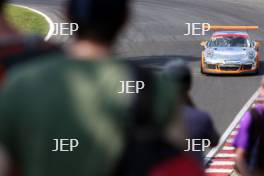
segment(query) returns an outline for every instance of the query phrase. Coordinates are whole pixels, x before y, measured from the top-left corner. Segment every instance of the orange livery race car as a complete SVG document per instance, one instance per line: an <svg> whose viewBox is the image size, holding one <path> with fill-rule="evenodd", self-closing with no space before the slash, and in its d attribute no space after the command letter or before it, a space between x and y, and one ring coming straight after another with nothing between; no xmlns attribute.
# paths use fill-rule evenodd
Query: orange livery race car
<svg viewBox="0 0 264 176"><path fill-rule="evenodd" d="M242 26L238 27L234 26L212 26L211 29L218 30L220 31L215 31L209 41L204 41L200 44L203 46L201 62L201 73L211 74L231 74L254 73L258 73L259 67L259 50L260 42L255 41L250 38L248 33L243 31L237 31L240 30L249 30L258 29L258 26Z"/></svg>

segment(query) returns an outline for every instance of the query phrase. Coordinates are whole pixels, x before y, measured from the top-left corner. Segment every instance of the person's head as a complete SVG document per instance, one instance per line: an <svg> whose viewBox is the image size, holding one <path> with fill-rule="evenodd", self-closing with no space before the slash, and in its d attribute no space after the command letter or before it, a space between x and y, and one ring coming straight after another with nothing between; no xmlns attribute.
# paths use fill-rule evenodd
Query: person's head
<svg viewBox="0 0 264 176"><path fill-rule="evenodd" d="M129 0L112 0L114 1L108 0L70 0L67 9L68 17L70 21L74 23L78 23L79 29L76 34L77 40L88 40L107 45L111 46L114 42L125 23L126 23L129 11Z"/></svg>
<svg viewBox="0 0 264 176"><path fill-rule="evenodd" d="M182 93L187 93L190 91L192 84L192 77L191 72L189 68L182 60L177 60L179 61L175 61L167 63L164 68L163 74L172 81L176 84L178 85L179 89Z"/></svg>
<svg viewBox="0 0 264 176"><path fill-rule="evenodd" d="M162 74L164 76L171 81L173 81L178 89L177 89L182 97L182 98L186 99L184 100L185 102L188 98L189 99L189 93L191 89L192 85L192 77L190 69L182 60L180 60L176 61L170 62L166 64L164 70ZM187 100L189 101L191 100Z"/></svg>

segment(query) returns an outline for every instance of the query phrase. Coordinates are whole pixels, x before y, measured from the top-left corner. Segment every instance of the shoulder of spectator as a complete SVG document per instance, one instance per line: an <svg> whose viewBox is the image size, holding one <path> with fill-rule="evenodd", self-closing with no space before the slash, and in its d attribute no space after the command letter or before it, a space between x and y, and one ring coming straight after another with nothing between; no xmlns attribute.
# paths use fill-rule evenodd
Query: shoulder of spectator
<svg viewBox="0 0 264 176"><path fill-rule="evenodd" d="M184 106L184 110L186 111L190 111L197 116L199 116L200 119L198 120L211 121L211 115L210 117L209 113L206 112L199 109L195 107L193 107L186 105L188 106Z"/></svg>

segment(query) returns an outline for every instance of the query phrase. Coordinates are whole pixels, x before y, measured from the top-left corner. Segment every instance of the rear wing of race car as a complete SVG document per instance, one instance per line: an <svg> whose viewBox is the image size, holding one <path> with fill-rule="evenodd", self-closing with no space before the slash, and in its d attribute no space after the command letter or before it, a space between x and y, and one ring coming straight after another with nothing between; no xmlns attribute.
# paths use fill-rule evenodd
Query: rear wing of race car
<svg viewBox="0 0 264 176"><path fill-rule="evenodd" d="M258 27L260 26L229 26L213 25L204 25L204 30L216 32L214 31L252 31L261 29ZM254 40L256 41L256 45L259 46L263 43L260 41ZM201 46L205 46L207 41L202 41L200 44Z"/></svg>
<svg viewBox="0 0 264 176"><path fill-rule="evenodd" d="M217 31L222 30L220 31L231 30L240 30L238 31L244 30L248 31L249 30L257 30L260 28L257 26L220 26L214 25L216 26L207 26L207 29Z"/></svg>

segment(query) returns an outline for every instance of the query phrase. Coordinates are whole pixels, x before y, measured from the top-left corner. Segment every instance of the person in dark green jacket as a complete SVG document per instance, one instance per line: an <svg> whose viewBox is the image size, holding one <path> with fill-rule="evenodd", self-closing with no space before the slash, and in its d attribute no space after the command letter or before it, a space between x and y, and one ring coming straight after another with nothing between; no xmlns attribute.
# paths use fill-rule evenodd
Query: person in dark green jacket
<svg viewBox="0 0 264 176"><path fill-rule="evenodd" d="M112 48L119 33L126 22L129 14L129 0L123 0L107 1L103 0L70 0L67 11L70 20L79 24L79 29L73 42L67 47L65 52L51 54L35 61L17 67L9 71L0 95L0 142L7 150L11 158L11 164L10 174L29 176L103 176L114 175L117 164L120 159L129 136L146 129L146 134L157 137L162 135L171 120L175 105L175 90L172 85L128 62L115 59L112 55ZM123 81L129 81L129 92L121 93ZM140 82L140 92L134 87Z"/></svg>

